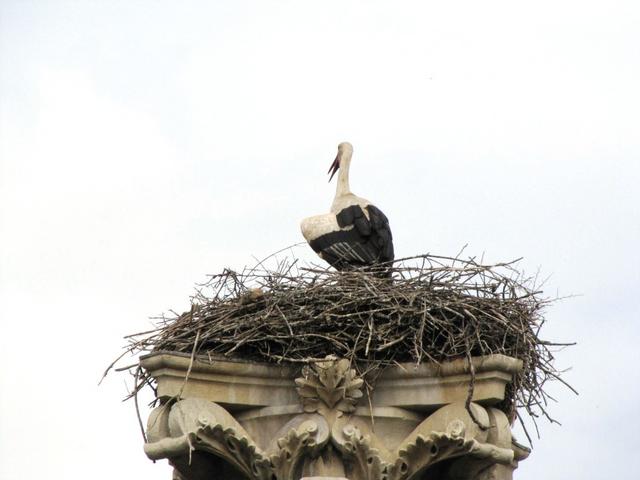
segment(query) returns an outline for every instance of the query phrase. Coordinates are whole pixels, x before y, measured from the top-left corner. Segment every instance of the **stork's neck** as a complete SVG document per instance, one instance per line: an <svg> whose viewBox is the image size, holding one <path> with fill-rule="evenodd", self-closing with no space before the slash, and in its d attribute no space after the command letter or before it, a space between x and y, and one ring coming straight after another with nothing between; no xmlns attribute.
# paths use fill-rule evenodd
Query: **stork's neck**
<svg viewBox="0 0 640 480"><path fill-rule="evenodd" d="M345 152L340 160L340 165L338 175L336 190L336 198L340 196L349 194L351 193L349 185L349 170L352 154L351 152Z"/></svg>

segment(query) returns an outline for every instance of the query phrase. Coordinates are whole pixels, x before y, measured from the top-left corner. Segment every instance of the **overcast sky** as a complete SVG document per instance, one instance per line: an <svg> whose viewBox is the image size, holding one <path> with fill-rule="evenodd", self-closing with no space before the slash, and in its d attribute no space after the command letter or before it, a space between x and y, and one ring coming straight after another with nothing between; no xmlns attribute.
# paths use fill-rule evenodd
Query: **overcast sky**
<svg viewBox="0 0 640 480"><path fill-rule="evenodd" d="M101 372L119 352L123 335L146 330L152 315L187 308L194 284L225 267L239 268L301 239L299 219L328 211L334 191L325 174L341 141L353 142L352 190L378 205L390 219L398 257L422 253L455 254L467 243L467 253L493 261L523 257L522 269L551 276L545 287L550 295L580 294L547 310L546 339L580 342L557 355L557 365L581 394L578 398L560 385L550 388L559 403L548 408L564 425L540 424L542 436L516 474L517 480L637 479L635 437L639 427L640 249L640 8L635 1L444 2L260 1L1 1L0 9L0 479L162 479L171 474L165 461L154 464L145 457L132 403L119 403L126 392L123 376L112 375L98 388ZM311 250L297 249L299 255L312 260Z"/></svg>

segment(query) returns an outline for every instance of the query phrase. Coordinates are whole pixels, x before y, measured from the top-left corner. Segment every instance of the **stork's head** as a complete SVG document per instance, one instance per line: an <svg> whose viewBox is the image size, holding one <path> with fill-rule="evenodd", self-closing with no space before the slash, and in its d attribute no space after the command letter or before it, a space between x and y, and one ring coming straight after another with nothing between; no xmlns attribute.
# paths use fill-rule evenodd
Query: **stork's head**
<svg viewBox="0 0 640 480"><path fill-rule="evenodd" d="M340 167L343 158L347 157L350 159L353 152L353 146L348 142L343 142L338 145L338 151L337 155L330 168L328 172L330 175L329 182Z"/></svg>

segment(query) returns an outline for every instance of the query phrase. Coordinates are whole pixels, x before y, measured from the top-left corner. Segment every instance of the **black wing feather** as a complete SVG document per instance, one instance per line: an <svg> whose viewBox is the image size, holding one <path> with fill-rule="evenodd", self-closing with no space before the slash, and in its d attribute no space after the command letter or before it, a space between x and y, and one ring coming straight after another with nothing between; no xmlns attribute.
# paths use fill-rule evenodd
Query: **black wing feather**
<svg viewBox="0 0 640 480"><path fill-rule="evenodd" d="M380 250L379 262L385 262L392 261L394 258L394 253L391 229L390 230L389 222L385 214L379 209L373 205L367 205L367 209L371 223L373 232L371 236L373 237L376 244Z"/></svg>
<svg viewBox="0 0 640 480"><path fill-rule="evenodd" d="M325 234L310 242L312 248L334 267L341 270L350 268L354 266L364 266L393 260L394 256L391 231L387 217L376 207L370 204L366 207L369 219L359 205L351 205L338 213L336 217L341 230Z"/></svg>

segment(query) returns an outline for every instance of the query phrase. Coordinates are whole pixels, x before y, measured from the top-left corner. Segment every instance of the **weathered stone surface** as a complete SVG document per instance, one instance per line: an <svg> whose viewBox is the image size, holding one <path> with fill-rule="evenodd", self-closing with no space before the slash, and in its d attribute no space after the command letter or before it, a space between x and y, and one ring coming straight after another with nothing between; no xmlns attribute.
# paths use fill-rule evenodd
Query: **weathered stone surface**
<svg viewBox="0 0 640 480"><path fill-rule="evenodd" d="M184 398L195 397L204 398L228 407L231 411L253 407L278 406L299 403L294 380L300 369L250 362L213 359L209 361L201 358L194 361L187 381L185 383L185 375L191 363L189 355L158 353L142 357L141 364L157 381L157 395L161 400L178 396Z"/></svg>
<svg viewBox="0 0 640 480"><path fill-rule="evenodd" d="M512 441L509 423L504 413L490 406L503 399L505 386L521 366L519 361L499 355L473 359L476 395L468 410L465 405L470 378L468 361L462 360L440 365L406 365L384 371L375 382L371 400L363 393L363 381L344 359L328 358L302 370L261 364L220 360L191 362L187 356L157 354L143 358L142 365L157 381L162 404L151 413L148 423L148 440L145 451L151 459L167 458L176 468L175 479L196 480L208 478L276 480L325 479L374 480L418 480L424 478L439 478L443 480L509 480L518 461L526 458L528 451ZM191 365L189 379L184 378Z"/></svg>
<svg viewBox="0 0 640 480"><path fill-rule="evenodd" d="M466 359L459 359L441 364L403 364L398 367L386 369L376 380L376 385L372 397L373 405L395 406L414 410L429 411L467 397L470 369ZM496 354L472 359L475 375L473 401L482 405L489 406L497 404L504 398L505 386L512 380L513 374L522 368L522 361L502 355Z"/></svg>

